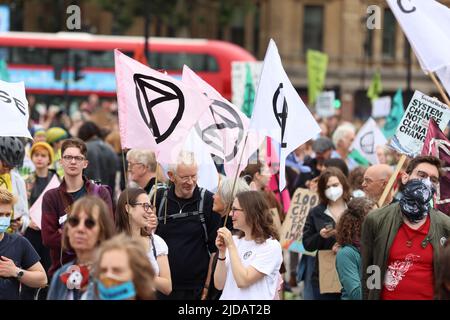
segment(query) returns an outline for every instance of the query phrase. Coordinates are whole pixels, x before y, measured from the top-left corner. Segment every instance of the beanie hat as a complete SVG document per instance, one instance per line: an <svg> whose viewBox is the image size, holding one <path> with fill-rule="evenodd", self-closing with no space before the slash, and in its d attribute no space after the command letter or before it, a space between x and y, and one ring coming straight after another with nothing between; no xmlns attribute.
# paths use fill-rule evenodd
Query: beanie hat
<svg viewBox="0 0 450 320"><path fill-rule="evenodd" d="M59 127L52 127L47 130L46 135L47 139L47 143L51 144L68 138L68 134L67 131Z"/></svg>
<svg viewBox="0 0 450 320"><path fill-rule="evenodd" d="M53 149L48 143L44 142L37 142L33 144L30 150L30 157L32 157L34 152L38 150L36 149L41 149L43 148L47 150L49 155L50 160L50 164L53 163L54 159L54 153Z"/></svg>

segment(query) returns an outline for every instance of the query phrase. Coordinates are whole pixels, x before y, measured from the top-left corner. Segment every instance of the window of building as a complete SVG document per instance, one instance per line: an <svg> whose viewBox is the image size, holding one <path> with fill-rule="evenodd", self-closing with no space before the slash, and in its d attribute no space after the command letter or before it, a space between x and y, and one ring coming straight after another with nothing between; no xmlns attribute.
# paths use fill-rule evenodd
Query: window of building
<svg viewBox="0 0 450 320"><path fill-rule="evenodd" d="M231 41L236 44L243 47L244 45L245 32L244 27L244 21L245 19L244 10L235 10L234 13L231 24Z"/></svg>
<svg viewBox="0 0 450 320"><path fill-rule="evenodd" d="M305 53L309 49L323 51L323 34L324 10L323 6L304 6L304 17L303 40L303 49Z"/></svg>
<svg viewBox="0 0 450 320"><path fill-rule="evenodd" d="M386 8L384 12L383 27L383 43L382 48L383 58L394 59L395 57L396 32L396 20L391 10Z"/></svg>

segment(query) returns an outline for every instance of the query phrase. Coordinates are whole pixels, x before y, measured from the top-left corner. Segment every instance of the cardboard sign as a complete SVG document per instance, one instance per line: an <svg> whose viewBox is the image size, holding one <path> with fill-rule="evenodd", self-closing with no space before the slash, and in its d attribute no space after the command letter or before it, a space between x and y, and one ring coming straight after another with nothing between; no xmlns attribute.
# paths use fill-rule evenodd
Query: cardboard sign
<svg viewBox="0 0 450 320"><path fill-rule="evenodd" d="M450 111L447 106L439 101L416 90L401 121L393 138L392 138L390 146L399 152L413 158L420 154L421 150L422 150L430 120L430 118L434 118L440 129L443 131L447 125L450 119Z"/></svg>
<svg viewBox="0 0 450 320"><path fill-rule="evenodd" d="M319 198L317 194L307 189L298 188L292 197L290 206L286 217L281 228L280 238L280 242L283 248L292 251L300 252L297 249L302 247L298 245L301 241L303 233L303 228L305 224L307 216L311 208L317 205L319 201ZM297 246L291 246L295 241Z"/></svg>
<svg viewBox="0 0 450 320"><path fill-rule="evenodd" d="M336 268L336 254L331 250L318 250L319 272L319 285L321 294L328 293L340 293L342 288L339 279Z"/></svg>
<svg viewBox="0 0 450 320"><path fill-rule="evenodd" d="M323 118L327 118L335 115L336 111L334 107L335 96L335 92L333 91L327 91L319 94L316 101L316 111L317 115Z"/></svg>

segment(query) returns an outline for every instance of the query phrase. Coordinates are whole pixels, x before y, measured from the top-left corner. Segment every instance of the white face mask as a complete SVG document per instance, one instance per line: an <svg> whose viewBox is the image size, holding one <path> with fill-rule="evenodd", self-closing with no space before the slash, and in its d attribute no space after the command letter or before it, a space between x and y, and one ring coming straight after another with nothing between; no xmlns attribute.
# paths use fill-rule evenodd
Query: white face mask
<svg viewBox="0 0 450 320"><path fill-rule="evenodd" d="M336 186L338 187L329 187L325 192L325 196L330 200L334 202L335 201L340 198L343 194L343 188L340 186Z"/></svg>

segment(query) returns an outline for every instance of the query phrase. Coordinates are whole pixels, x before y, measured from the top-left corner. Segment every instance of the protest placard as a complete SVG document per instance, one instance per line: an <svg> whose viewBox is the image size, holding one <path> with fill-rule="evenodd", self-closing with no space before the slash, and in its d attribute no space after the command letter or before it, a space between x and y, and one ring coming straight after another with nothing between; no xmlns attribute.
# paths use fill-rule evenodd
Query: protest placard
<svg viewBox="0 0 450 320"><path fill-rule="evenodd" d="M277 231L280 232L281 230L281 221L279 216L278 209L276 208L272 208L271 207L270 212L272 216L274 225Z"/></svg>
<svg viewBox="0 0 450 320"><path fill-rule="evenodd" d="M316 105L316 113L319 117L326 118L334 116L336 112L336 110L334 106L335 96L335 92L333 91L326 91L321 93L317 96Z"/></svg>
<svg viewBox="0 0 450 320"><path fill-rule="evenodd" d="M379 118L386 117L389 115L391 108L391 97L389 96L385 96L377 99L372 102L372 117L375 118Z"/></svg>
<svg viewBox="0 0 450 320"><path fill-rule="evenodd" d="M450 111L447 106L438 100L428 96L419 91L415 91L415 92L401 121L394 136L391 141L391 146L400 153L404 154L410 157L414 157L420 154L424 143L430 119L430 118L434 118L440 129L444 130L450 119Z"/></svg>
<svg viewBox="0 0 450 320"><path fill-rule="evenodd" d="M286 217L281 228L280 238L280 242L283 248L298 252L299 248L303 248L300 244L302 238L304 225L306 221L306 218L310 209L318 204L319 199L317 194L307 189L299 188L295 191L293 198L292 196L291 204Z"/></svg>

